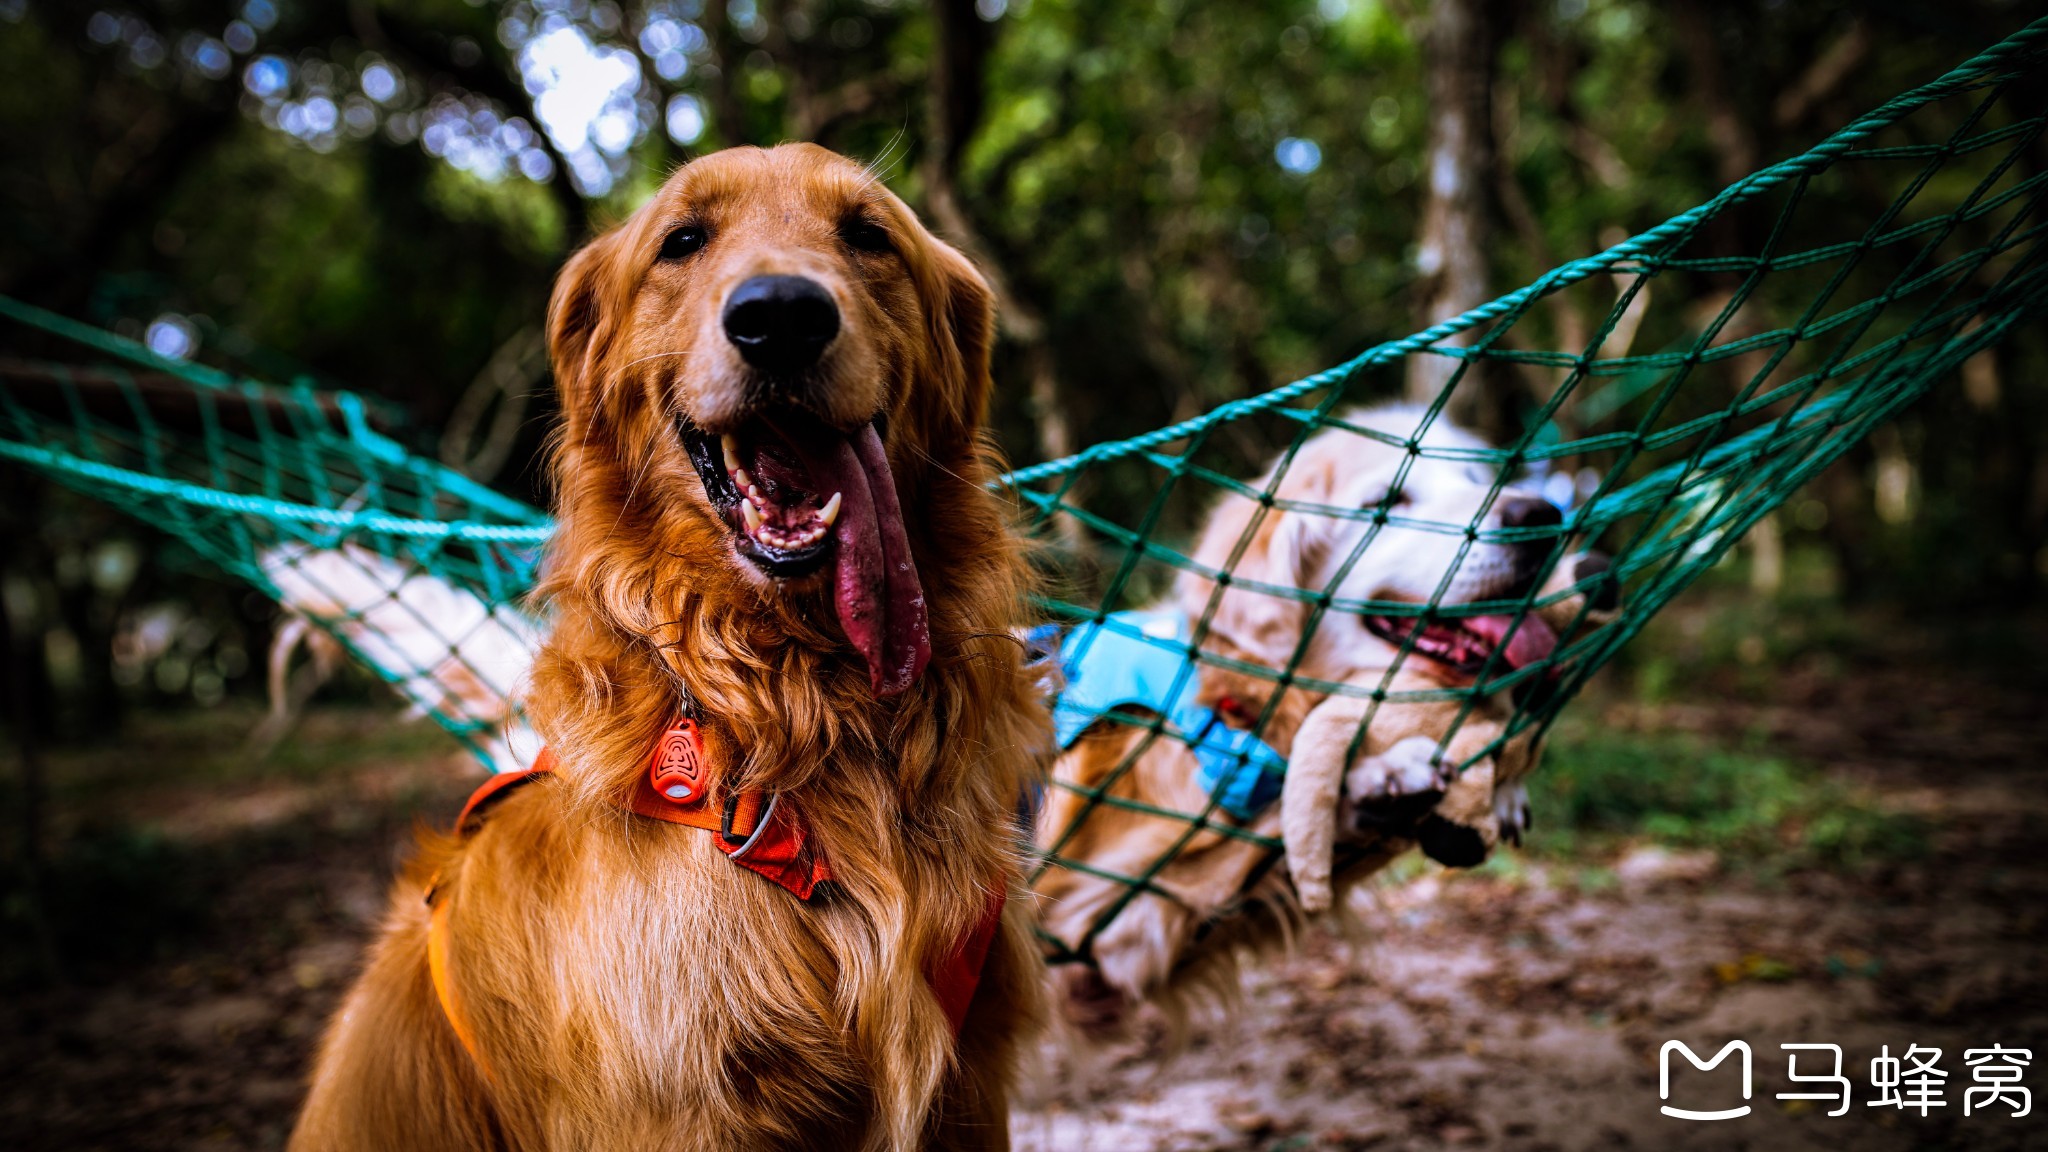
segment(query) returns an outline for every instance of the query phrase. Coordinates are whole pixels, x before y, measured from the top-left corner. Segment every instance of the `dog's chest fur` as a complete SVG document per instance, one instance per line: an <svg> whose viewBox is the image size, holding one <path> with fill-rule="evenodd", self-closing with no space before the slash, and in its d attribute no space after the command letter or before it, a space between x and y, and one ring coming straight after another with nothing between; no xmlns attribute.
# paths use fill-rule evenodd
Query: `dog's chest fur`
<svg viewBox="0 0 2048 1152"><path fill-rule="evenodd" d="M782 1130L792 1142L761 1147L857 1147L888 1098L950 1059L951 1034L922 974L947 937L927 930L919 910L943 906L940 862L922 859L878 877L867 854L846 849L831 855L842 886L807 903L723 857L707 832L615 814L590 815L569 807L564 789L534 787L506 804L462 851L459 886L446 896L461 904L471 883L523 894L520 925L471 925L458 977L462 1003L478 1006L477 1032L486 1063L511 1068L574 1068L579 1075L506 1087L539 1132L607 1117L606 1127L652 1133L724 1123L759 1134ZM821 832L827 843L847 844L847 828Z"/></svg>

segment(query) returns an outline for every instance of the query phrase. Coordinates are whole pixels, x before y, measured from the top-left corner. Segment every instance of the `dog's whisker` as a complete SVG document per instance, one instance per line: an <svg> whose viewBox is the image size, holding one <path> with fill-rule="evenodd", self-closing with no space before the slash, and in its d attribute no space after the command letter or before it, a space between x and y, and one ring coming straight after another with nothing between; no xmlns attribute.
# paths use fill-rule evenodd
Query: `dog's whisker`
<svg viewBox="0 0 2048 1152"><path fill-rule="evenodd" d="M652 354L634 359L619 367L619 371L653 360L666 358L695 356L700 354L700 350L682 350Z"/></svg>
<svg viewBox="0 0 2048 1152"><path fill-rule="evenodd" d="M900 126L885 145L882 151L862 169L866 177L865 188L884 183L898 159L894 154L898 145L903 143L907 155L907 111L906 122Z"/></svg>
<svg viewBox="0 0 2048 1152"><path fill-rule="evenodd" d="M970 483L967 479L941 463L924 450L923 445L913 445L909 448L919 458L937 470L964 484Z"/></svg>

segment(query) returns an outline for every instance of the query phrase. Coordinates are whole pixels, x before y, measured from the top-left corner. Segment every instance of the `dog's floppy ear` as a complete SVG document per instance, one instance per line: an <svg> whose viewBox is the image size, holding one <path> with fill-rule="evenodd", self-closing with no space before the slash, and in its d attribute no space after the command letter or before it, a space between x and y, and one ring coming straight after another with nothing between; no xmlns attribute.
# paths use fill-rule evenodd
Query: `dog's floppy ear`
<svg viewBox="0 0 2048 1152"><path fill-rule="evenodd" d="M1233 580L1317 592L1317 574L1324 565L1337 522L1328 516L1300 510L1271 510L1259 524L1232 572ZM1210 633L1263 663L1283 667L1299 644L1307 619L1306 602L1258 590L1233 587L1225 592L1210 622ZM1284 500L1313 504L1332 504L1341 475L1337 456L1310 448L1293 458L1275 493ZM1221 566L1251 522L1255 504L1233 498L1234 509L1221 510L1213 519L1197 554L1202 561ZM1209 586L1206 581L1192 587L1184 605L1192 618L1198 618L1208 598Z"/></svg>
<svg viewBox="0 0 2048 1152"><path fill-rule="evenodd" d="M933 367L939 379L942 416L958 430L968 432L981 426L990 390L990 360L994 330L994 296L985 278L964 254L924 230L912 261L915 280L924 305L928 329L928 345L935 359Z"/></svg>
<svg viewBox="0 0 2048 1152"><path fill-rule="evenodd" d="M601 236L572 255L558 274L549 307L547 321L550 360L563 413L573 427L588 418L586 404L602 356L630 290L618 256L622 231Z"/></svg>

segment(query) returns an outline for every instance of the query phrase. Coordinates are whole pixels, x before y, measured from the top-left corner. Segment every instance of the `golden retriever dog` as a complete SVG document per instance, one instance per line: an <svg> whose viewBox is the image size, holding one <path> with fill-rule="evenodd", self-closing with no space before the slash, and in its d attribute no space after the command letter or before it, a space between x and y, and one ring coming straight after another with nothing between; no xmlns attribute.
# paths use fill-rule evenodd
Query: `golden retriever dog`
<svg viewBox="0 0 2048 1152"><path fill-rule="evenodd" d="M429 837L395 890L379 940L325 1036L293 1149L975 1149L1007 1147L1007 1100L1017 1048L1041 1014L1043 980L1026 900L1004 898L1021 876L1014 808L1045 744L1046 711L1008 627L1020 613L1028 576L1000 504L983 488L994 467L982 434L993 304L983 278L859 165L812 145L730 150L689 162L630 218L576 254L561 273L549 311L550 348L564 416L551 456L559 521L539 591L553 625L533 669L527 708L548 750L522 787L486 786L449 837Z"/></svg>
<svg viewBox="0 0 2048 1152"><path fill-rule="evenodd" d="M1348 863L1337 882L1354 883L1417 843L1446 864L1474 864L1497 835L1517 836L1528 815L1519 780L1538 757L1526 738L1509 743L1451 784L1447 771L1498 738L1508 703L1491 697L1451 733L1459 705L1385 700L1374 713L1340 809L1329 782L1346 775L1367 702L1275 675L1292 664L1301 680L1379 688L1416 619L1327 611L1311 624L1310 597L1327 592L1340 601L1463 604L1519 598L1554 564L1562 515L1549 503L1509 488L1495 495L1482 440L1441 420L1428 424L1416 456L1343 425L1404 439L1423 427L1424 409L1394 406L1347 413L1252 485L1276 491L1278 509L1230 495L1210 515L1193 554L1197 564L1216 572L1237 558L1229 585L1187 572L1172 604L1128 618L1164 643L1148 657L1126 641L1101 639L1119 619L1069 636L1061 652L1086 696L1096 672L1083 648L1105 642L1128 659L1183 662L1176 645L1197 645L1206 658L1181 699L1139 701L1120 691L1102 691L1079 707L1062 700L1063 751L1038 826L1039 846L1056 860L1037 880L1045 931L1086 962L1055 968L1063 1013L1083 1029L1111 1029L1142 999L1160 1000L1231 958L1228 940L1196 950L1220 929L1238 939L1278 936L1286 918L1232 913L1328 907L1331 851L1341 829ZM1575 622L1576 582L1598 585L1606 561L1588 553L1556 566L1573 574L1511 632L1507 615L1442 618L1415 639L1386 690L1396 693L1470 683L1473 667L1495 658L1494 677L1546 657ZM1277 792L1277 765L1286 762L1298 858L1307 865L1308 890L1296 895L1286 875L1265 870L1272 853L1240 833L1279 837L1289 805L1253 796L1261 756ZM1200 751L1131 721L1171 713L1177 727L1201 726ZM1291 756L1310 721L1318 770L1295 788ZM1224 752L1255 752L1234 779L1205 769L1222 729ZM1385 519L1319 513L1315 507L1379 511ZM1158 812L1208 814L1200 827ZM1151 878L1136 889L1101 873ZM1259 587L1303 590L1307 597L1278 596ZM1483 535L1468 542L1462 528L1476 523Z"/></svg>

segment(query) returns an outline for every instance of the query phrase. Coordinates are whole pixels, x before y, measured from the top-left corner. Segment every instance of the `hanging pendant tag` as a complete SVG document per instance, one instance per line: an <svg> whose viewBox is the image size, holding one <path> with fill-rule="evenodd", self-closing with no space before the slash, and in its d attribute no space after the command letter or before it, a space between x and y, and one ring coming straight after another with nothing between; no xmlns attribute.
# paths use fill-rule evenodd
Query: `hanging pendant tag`
<svg viewBox="0 0 2048 1152"><path fill-rule="evenodd" d="M678 719L662 736L655 748L649 768L649 781L657 797L674 804L694 804L701 799L704 789L702 777L704 758L697 725L691 719Z"/></svg>

